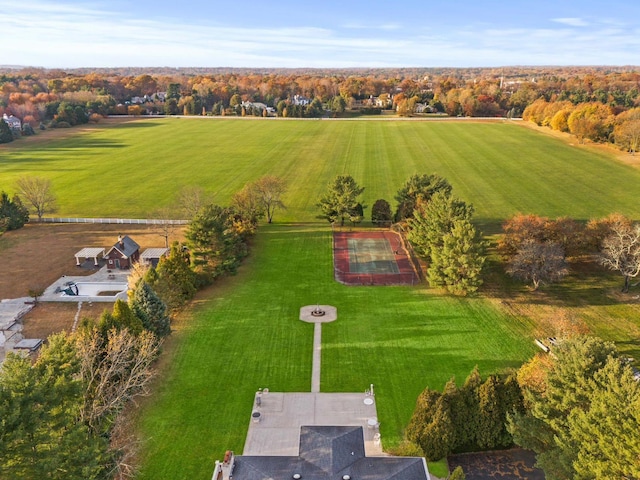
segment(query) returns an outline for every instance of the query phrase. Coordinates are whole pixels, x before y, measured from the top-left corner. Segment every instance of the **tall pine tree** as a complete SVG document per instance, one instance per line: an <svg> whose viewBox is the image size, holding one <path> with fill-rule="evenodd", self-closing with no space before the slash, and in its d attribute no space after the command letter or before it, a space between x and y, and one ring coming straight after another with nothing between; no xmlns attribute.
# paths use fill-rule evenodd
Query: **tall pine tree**
<svg viewBox="0 0 640 480"><path fill-rule="evenodd" d="M132 300L130 302L131 309L141 321L144 328L150 331L160 338L167 336L170 332L170 319L168 315L166 306L146 281L140 280L136 286Z"/></svg>

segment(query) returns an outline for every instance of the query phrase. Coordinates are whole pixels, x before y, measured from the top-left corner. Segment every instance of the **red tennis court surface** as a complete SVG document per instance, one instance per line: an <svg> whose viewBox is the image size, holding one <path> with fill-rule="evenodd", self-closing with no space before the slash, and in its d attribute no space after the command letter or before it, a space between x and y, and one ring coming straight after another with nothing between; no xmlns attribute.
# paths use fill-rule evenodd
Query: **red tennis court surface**
<svg viewBox="0 0 640 480"><path fill-rule="evenodd" d="M420 279L399 234L391 231L368 231L364 232L334 232L333 238L334 270L336 281L348 285L413 285L419 283Z"/></svg>

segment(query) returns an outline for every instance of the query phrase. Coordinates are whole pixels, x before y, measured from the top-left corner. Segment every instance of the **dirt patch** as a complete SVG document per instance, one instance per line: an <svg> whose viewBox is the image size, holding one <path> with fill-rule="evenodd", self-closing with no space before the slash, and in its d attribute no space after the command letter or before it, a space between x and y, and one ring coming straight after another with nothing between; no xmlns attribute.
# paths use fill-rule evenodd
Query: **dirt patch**
<svg viewBox="0 0 640 480"><path fill-rule="evenodd" d="M95 272L95 269L77 267L74 254L85 247L103 247L107 249L115 244L119 234L128 235L140 245L141 249L164 246L164 239L161 235L159 227L142 225L62 224L35 224L27 224L24 228L6 233L0 237L0 263L5 274L0 276L0 299L16 298L28 296L28 290L36 288L46 288L63 275L88 275ZM175 231L169 241L184 240L184 229Z"/></svg>
<svg viewBox="0 0 640 480"><path fill-rule="evenodd" d="M51 334L63 331L71 332L75 317L78 311L78 303L40 303L24 316L22 320L23 324L23 329L22 333L25 338L38 338L45 339ZM104 310L113 308L111 303L93 303L83 302L80 314L79 319L86 318L98 319Z"/></svg>
<svg viewBox="0 0 640 480"><path fill-rule="evenodd" d="M512 449L504 451L486 452L453 455L448 457L449 468L452 470L459 466L463 468L466 480L544 480L545 476L543 471L535 467L535 454L531 451L520 449Z"/></svg>

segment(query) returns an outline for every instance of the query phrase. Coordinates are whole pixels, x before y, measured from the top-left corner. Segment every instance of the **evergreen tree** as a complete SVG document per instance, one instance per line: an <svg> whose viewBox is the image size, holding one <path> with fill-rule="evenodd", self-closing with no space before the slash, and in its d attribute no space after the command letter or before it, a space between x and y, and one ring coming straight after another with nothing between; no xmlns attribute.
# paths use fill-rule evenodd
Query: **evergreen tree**
<svg viewBox="0 0 640 480"><path fill-rule="evenodd" d="M157 272L158 278L154 285L154 289L166 304L169 310L175 310L182 306L195 295L197 290L196 286L197 282L196 274L191 270L190 265L189 253L180 243L174 242L171 246L169 255L162 257L155 271Z"/></svg>
<svg viewBox="0 0 640 480"><path fill-rule="evenodd" d="M395 198L398 203L394 221L398 222L413 217L414 211L419 201L427 204L436 192L442 192L448 195L451 193L452 188L446 179L436 174L426 175L413 174L405 183L397 193Z"/></svg>
<svg viewBox="0 0 640 480"><path fill-rule="evenodd" d="M460 391L460 401L455 410L454 421L456 424L456 436L457 440L455 448L456 451L468 451L476 449L476 441L478 429L479 415L478 389L482 385L482 381L477 365L466 379Z"/></svg>
<svg viewBox="0 0 640 480"><path fill-rule="evenodd" d="M29 211L22 203L20 199L16 194L11 200L6 192L0 192L0 233L21 228L29 221Z"/></svg>
<svg viewBox="0 0 640 480"><path fill-rule="evenodd" d="M467 219L458 219L453 221L450 231L442 236L442 247L431 248L431 261L428 271L428 278L431 285L443 287L453 294L464 295L475 292L482 283L481 273L485 258L483 254L484 246L477 236L476 230Z"/></svg>
<svg viewBox="0 0 640 480"><path fill-rule="evenodd" d="M170 332L170 319L168 315L166 306L145 280L140 280L135 289L133 298L130 304L131 309L136 316L140 319L144 328L150 331L160 338L167 336Z"/></svg>
<svg viewBox="0 0 640 480"><path fill-rule="evenodd" d="M32 365L30 360L9 353L0 372L0 455L0 478L22 479L27 480L38 478L60 480L72 478L93 479L104 478L108 461L107 442L103 437L92 435L86 426L77 420L82 400L83 385L78 378L79 364L73 342L64 334L50 336L48 345L43 348L37 362Z"/></svg>
<svg viewBox="0 0 640 480"><path fill-rule="evenodd" d="M466 478L465 474L461 466L457 466L451 473L448 478L447 480L465 480Z"/></svg>
<svg viewBox="0 0 640 480"><path fill-rule="evenodd" d="M598 437L591 437L586 444L578 440L583 437L579 426L586 427L585 421L600 418L603 412L597 413L599 408L616 407L616 402L610 397L602 396L603 392L615 389L616 381L622 382L621 370L606 366L609 362L620 363L621 359L614 345L596 338L582 336L563 341L554 351L555 356L545 372L543 388L531 388L523 386L523 394L527 411L523 414L514 414L510 419L509 429L516 443L537 453L538 464L545 472L547 479L577 478L576 466L582 461L589 463L589 450L594 451L594 442L598 441ZM617 428L608 432L613 440L625 437L626 426L621 429ZM613 418L619 418L615 422L617 426L623 425L619 411L611 408L605 413ZM599 456L605 464L609 464L605 456ZM633 426L635 420L631 416L627 418ZM640 425L635 423L636 433ZM601 401L607 397L607 404ZM597 478L585 476L579 478ZM596 410L590 411L596 405Z"/></svg>
<svg viewBox="0 0 640 480"><path fill-rule="evenodd" d="M345 218L349 218L358 206L358 197L364 192L364 187L360 187L354 179L348 175L341 175L336 177L333 181L329 183L327 193L320 198L317 204L322 213L320 218L327 219L331 224L339 220L341 226L344 226Z"/></svg>
<svg viewBox="0 0 640 480"><path fill-rule="evenodd" d="M391 225L393 219L390 204L386 200L382 199L377 199L372 208L371 216L371 220L374 225L382 227Z"/></svg>
<svg viewBox="0 0 640 480"><path fill-rule="evenodd" d="M0 118L0 144L12 142L14 139L14 137L10 127L9 126L4 120Z"/></svg>
<svg viewBox="0 0 640 480"><path fill-rule="evenodd" d="M412 218L408 221L409 227L408 238L412 243L419 254L430 260L433 251L441 249L444 243L443 236L451 232L455 220L465 220L470 221L473 213L473 207L460 200L453 198L446 190L432 194L429 202L418 201Z"/></svg>
<svg viewBox="0 0 640 480"><path fill-rule="evenodd" d="M234 226L234 213L232 209L210 204L201 208L190 223L186 235L191 254L192 265L202 283L209 283L224 272L234 273L240 261L247 253L247 248L242 236Z"/></svg>
<svg viewBox="0 0 640 480"><path fill-rule="evenodd" d="M568 417L569 435L574 445L578 445L579 452L573 464L576 480L599 479L633 479L640 478L640 437L638 433L640 428L640 386L634 377L632 370L617 359L610 357L602 369L593 376L593 392L588 410L575 409Z"/></svg>
<svg viewBox="0 0 640 480"><path fill-rule="evenodd" d="M500 441L505 422L505 415L501 408L500 393L500 387L498 379L492 374L480 387L478 391L479 401L479 417L477 437L477 444L482 449L493 449L497 447Z"/></svg>
<svg viewBox="0 0 640 480"><path fill-rule="evenodd" d="M436 402L432 420L425 427L422 435L417 441L418 445L422 448L425 458L429 461L436 461L442 459L450 453L455 443L455 429L452 418L452 413L450 409L449 398L447 395L442 395Z"/></svg>
<svg viewBox="0 0 640 480"><path fill-rule="evenodd" d="M431 389L427 387L418 397L412 417L405 431L407 439L417 444L419 440L424 434L424 430L427 425L431 423L435 410L436 401L443 395L439 392Z"/></svg>
<svg viewBox="0 0 640 480"><path fill-rule="evenodd" d="M143 329L142 323L139 317L136 316L129 306L128 303L119 299L114 304L112 315L116 323L119 328L127 328L131 333L136 334L140 333Z"/></svg>

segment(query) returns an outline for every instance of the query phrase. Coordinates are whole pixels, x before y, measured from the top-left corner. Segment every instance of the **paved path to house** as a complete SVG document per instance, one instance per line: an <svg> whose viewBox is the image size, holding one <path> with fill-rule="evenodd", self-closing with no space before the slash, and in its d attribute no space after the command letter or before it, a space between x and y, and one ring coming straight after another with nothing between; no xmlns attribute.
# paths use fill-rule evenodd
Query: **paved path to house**
<svg viewBox="0 0 640 480"><path fill-rule="evenodd" d="M321 354L321 343L322 327L322 323L314 323L314 333L313 356L312 368L311 391L312 393L316 393L320 392Z"/></svg>
<svg viewBox="0 0 640 480"><path fill-rule="evenodd" d="M308 305L300 308L300 320L309 323L314 323L314 338L312 364L311 393L320 393L321 367L321 347L322 323L327 323L337 320L337 308L329 305ZM320 311L324 313L321 316L316 313Z"/></svg>

